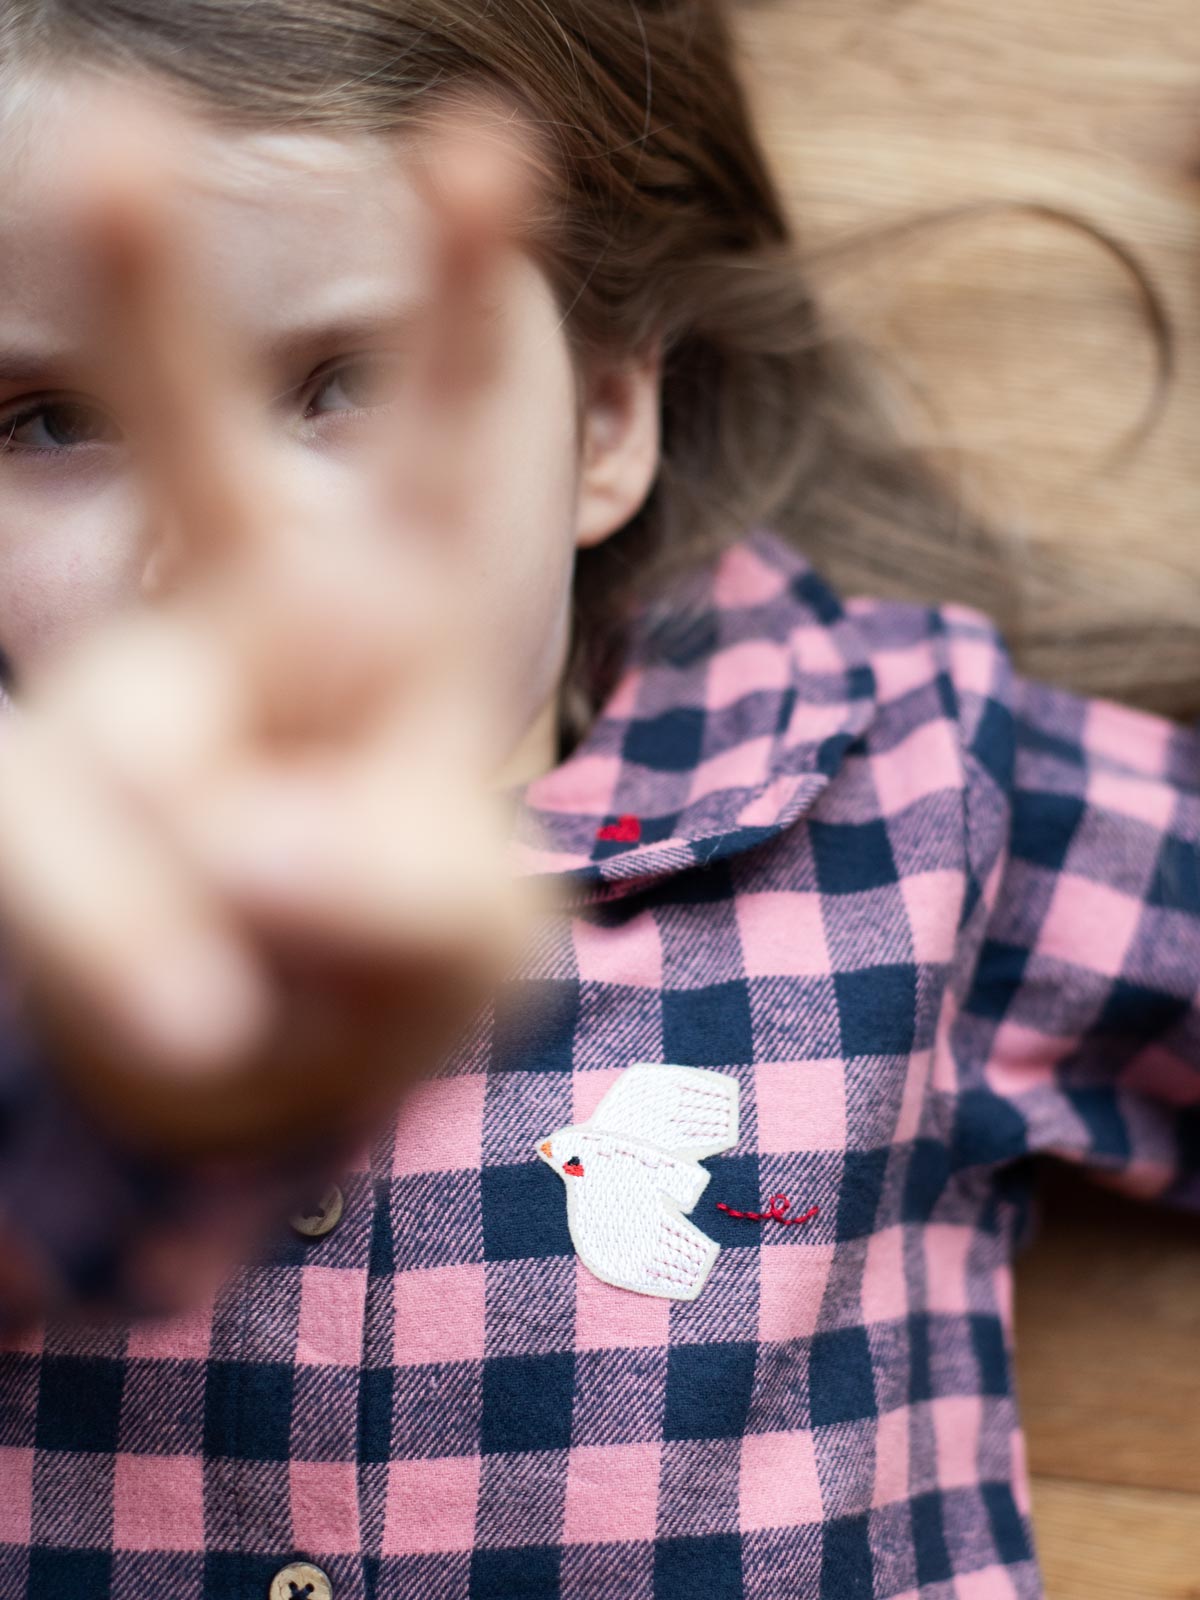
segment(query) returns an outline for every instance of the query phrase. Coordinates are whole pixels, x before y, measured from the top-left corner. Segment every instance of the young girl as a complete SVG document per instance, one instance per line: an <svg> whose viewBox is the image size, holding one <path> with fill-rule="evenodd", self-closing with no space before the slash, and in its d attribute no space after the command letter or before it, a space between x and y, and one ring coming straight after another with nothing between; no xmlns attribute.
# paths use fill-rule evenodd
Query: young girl
<svg viewBox="0 0 1200 1600"><path fill-rule="evenodd" d="M868 445L847 369L820 337L713 4L591 0L585 12L526 3L165 0L21 0L0 23L4 174L0 267L0 536L7 566L0 625L15 690L0 765L0 908L12 932L0 1178L7 1344L0 1361L0 1595L359 1600L361 1596L989 1600L1040 1596L1012 1371L1011 1257L1027 1235L1031 1154L1053 1153L1132 1193L1199 1206L1200 749L1168 722L1026 683L975 611L837 598L774 523L831 522L913 541L911 483ZM100 79L168 102L204 158L166 234L119 194L81 245L57 196ZM520 111L546 187L511 250L478 191L445 225L414 165L431 90L478 84ZM471 792L503 794L519 876L556 894L491 1001L468 999L511 927ZM384 1115L395 1062L429 1068L454 1016L470 1018L429 1077ZM412 376L421 327L435 329L430 383ZM423 610L451 592L452 628L432 635ZM382 428L404 461L379 467Z"/></svg>

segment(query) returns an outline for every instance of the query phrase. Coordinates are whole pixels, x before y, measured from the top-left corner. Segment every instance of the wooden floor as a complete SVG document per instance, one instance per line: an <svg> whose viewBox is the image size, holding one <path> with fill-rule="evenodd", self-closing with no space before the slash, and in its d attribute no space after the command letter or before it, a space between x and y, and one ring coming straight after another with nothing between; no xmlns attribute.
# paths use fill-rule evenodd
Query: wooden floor
<svg viewBox="0 0 1200 1600"><path fill-rule="evenodd" d="M735 0L740 42L773 161L802 242L812 248L827 307L875 344L925 436L950 453L954 480L1012 535L1031 577L1028 669L1041 678L1073 677L1081 690L1131 698L1175 714L1200 715L1200 451L1200 0ZM1164 411L1136 453L1120 454L1155 393L1155 344L1137 280L1104 239L1132 251L1158 287L1174 331L1178 363ZM821 269L821 252L850 235L941 213L944 220L882 250L863 250ZM1084 637L1088 648L1067 654L1063 640ZM995 208L984 216L962 211L982 202Z"/></svg>
<svg viewBox="0 0 1200 1600"><path fill-rule="evenodd" d="M1026 1429L1033 1484L1033 1517L1050 1600L1200 1600L1200 1220L1119 1198L1072 1174L1047 1166L1042 1182L1043 1231L1018 1264L1016 1300L1018 1396Z"/></svg>
<svg viewBox="0 0 1200 1600"><path fill-rule="evenodd" d="M770 150L802 238L817 247L865 227L986 198L1067 208L1134 249L1162 288L1176 332L1179 368L1165 414L1137 456L1115 470L1107 459L1153 388L1152 348L1135 285L1115 257L1085 231L1016 209L944 228L827 283L836 310L870 335L922 399L931 428L947 428L996 490L996 511L1062 558L1060 591L1047 597L1047 633L1139 615L1151 658L1172 626L1184 629L1183 673L1200 687L1200 238L1200 0L739 0L738 31ZM1200 1600L1200 1221L1118 1198L1061 1168L1046 1167L1041 1235L1017 1266L1018 1391L1029 1444L1035 1529L1049 1600ZM1077 665L1079 689L1104 694L1131 665L1097 657ZM1051 677L1061 666L1051 647L1028 665ZM1128 697L1156 703L1153 684L1140 689L1135 659Z"/></svg>

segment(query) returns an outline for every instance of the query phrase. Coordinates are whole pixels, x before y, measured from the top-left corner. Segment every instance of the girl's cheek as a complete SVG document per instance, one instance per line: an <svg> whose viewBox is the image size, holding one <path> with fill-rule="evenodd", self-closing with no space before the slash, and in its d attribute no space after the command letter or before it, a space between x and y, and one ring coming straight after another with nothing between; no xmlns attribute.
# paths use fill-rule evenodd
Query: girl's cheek
<svg viewBox="0 0 1200 1600"><path fill-rule="evenodd" d="M137 508L127 490L114 484L88 497L61 491L11 493L11 484L0 482L0 647L18 673L69 644L73 638L137 600L145 562Z"/></svg>

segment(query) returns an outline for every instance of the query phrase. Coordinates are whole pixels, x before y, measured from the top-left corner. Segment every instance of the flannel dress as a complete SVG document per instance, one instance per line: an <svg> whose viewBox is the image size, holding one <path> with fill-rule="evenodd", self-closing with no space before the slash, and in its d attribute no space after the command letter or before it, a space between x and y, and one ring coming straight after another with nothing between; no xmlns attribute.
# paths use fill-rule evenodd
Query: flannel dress
<svg viewBox="0 0 1200 1600"><path fill-rule="evenodd" d="M164 1171L106 1143L54 1083L10 1004L0 1040L0 1267L45 1286L46 1312L0 1340L0 1597L4 1600L264 1600L288 1562L314 1563L339 1600L1037 1600L1041 1593L1013 1368L1012 1261L1034 1231L1032 1158L1046 1155L1087 1167L1102 1184L1200 1212L1200 750L1192 733L1155 717L1023 681L987 619L972 611L839 597L774 530L754 528L705 572L694 604L637 632L617 687L580 747L520 793L512 834L520 871L558 875L568 898L437 1076L421 1084L370 1144L335 1163L345 1212L323 1238L301 1238L285 1222L295 1184L328 1176L318 1141L298 1163L238 1173ZM690 1220L721 1249L694 1301L637 1293L597 1278L575 1255L562 1184L536 1147L553 1129L582 1122L632 1063L694 1066L736 1079L741 1111L736 1143L702 1162L709 1179ZM268 1243L199 1307L147 1316L144 1261L222 1200L269 1217ZM801 1224L759 1220L781 1194Z"/></svg>

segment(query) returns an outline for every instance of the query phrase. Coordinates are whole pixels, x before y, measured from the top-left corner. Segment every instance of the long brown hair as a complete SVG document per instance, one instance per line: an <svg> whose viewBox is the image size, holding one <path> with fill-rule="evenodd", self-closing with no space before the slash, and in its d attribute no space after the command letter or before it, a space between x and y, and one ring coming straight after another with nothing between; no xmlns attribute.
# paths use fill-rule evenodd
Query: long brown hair
<svg viewBox="0 0 1200 1600"><path fill-rule="evenodd" d="M618 534L577 560L571 654L560 697L563 752L580 738L610 687L622 659L632 606L657 602L667 623L685 611L686 574L752 525L773 525L852 585L984 603L1003 625L1010 590L999 545L943 491L915 452L904 448L874 396L869 362L850 340L825 328L737 71L737 44L718 0L286 0L10 0L0 21L0 71L48 71L76 65L166 78L238 124L389 133L416 121L430 91L475 83L514 99L549 141L557 188L544 256L576 361L635 354L659 336L664 352L661 470L645 506Z"/></svg>

